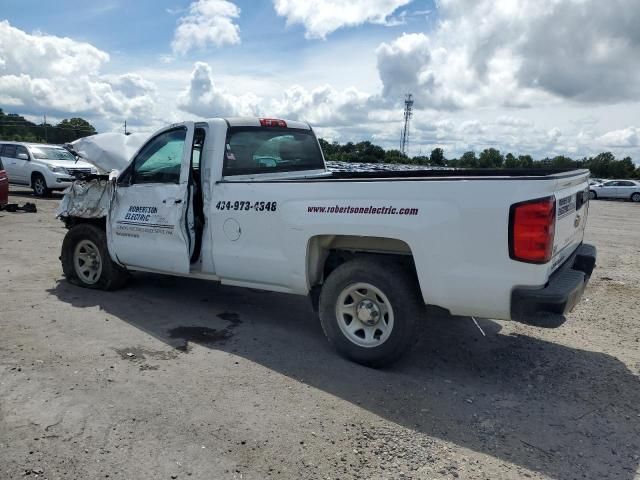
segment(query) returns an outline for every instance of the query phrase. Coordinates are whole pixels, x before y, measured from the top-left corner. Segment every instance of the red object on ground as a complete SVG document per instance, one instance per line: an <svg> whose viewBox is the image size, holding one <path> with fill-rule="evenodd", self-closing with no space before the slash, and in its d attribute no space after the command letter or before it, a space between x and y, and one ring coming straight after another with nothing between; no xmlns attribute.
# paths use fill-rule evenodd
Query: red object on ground
<svg viewBox="0 0 640 480"><path fill-rule="evenodd" d="M0 159L0 205L8 204L8 190L9 190L8 186L9 184L7 175L2 163Z"/></svg>

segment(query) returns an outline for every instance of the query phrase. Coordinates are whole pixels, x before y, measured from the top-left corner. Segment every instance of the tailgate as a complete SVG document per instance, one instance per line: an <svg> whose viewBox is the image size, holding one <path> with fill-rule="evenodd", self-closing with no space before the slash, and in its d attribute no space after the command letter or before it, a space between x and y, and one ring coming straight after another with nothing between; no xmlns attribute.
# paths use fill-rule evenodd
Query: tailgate
<svg viewBox="0 0 640 480"><path fill-rule="evenodd" d="M555 193L556 203L556 219L554 243L551 264L551 271L555 271L575 250L582 242L586 223L588 208L588 173L569 179L558 180Z"/></svg>

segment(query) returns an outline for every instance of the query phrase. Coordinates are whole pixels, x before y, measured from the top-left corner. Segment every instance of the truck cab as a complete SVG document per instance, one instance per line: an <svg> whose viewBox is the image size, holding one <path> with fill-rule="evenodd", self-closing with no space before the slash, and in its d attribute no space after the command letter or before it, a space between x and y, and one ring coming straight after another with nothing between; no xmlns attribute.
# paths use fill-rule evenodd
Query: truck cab
<svg viewBox="0 0 640 480"><path fill-rule="evenodd" d="M170 126L158 132L144 144L118 177L107 221L107 233L111 254L120 264L138 269L183 275L193 273L217 277L234 255L217 253L217 265L213 258L216 253L216 236L237 240L250 229L265 227L277 209L277 200L214 200L214 190L220 191L224 186L211 187L227 176L237 180L259 178L263 180L286 178L304 171L306 177L326 174L322 153L311 128L305 124L280 120L272 125L255 119L219 119L201 123L187 122ZM239 211L255 213L255 225L242 227L233 217ZM213 223L223 228L211 229ZM154 249L148 248L151 241Z"/></svg>

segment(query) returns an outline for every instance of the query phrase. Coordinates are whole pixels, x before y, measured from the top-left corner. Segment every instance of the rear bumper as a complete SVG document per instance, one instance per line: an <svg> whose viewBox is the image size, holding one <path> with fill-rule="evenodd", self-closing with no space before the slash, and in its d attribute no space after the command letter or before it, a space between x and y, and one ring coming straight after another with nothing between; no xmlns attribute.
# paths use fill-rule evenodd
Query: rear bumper
<svg viewBox="0 0 640 480"><path fill-rule="evenodd" d="M519 287L514 289L511 296L511 318L516 321L539 327L552 328L562 325L566 319L565 315L571 311L580 299L596 263L596 246L582 243L562 266L551 275L546 286L542 288Z"/></svg>

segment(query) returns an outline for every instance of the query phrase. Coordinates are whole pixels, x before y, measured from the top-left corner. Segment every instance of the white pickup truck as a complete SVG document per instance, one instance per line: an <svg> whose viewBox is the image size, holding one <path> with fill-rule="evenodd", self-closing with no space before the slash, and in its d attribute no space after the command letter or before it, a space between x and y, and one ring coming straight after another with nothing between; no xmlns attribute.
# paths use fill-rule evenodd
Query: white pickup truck
<svg viewBox="0 0 640 480"><path fill-rule="evenodd" d="M63 243L61 259L65 276L71 283L90 288L112 289L123 286L130 271L142 271L215 280L225 284L310 296L327 337L340 354L371 367L390 363L411 348L420 329L426 328L425 305L439 306L456 315L509 319L546 327L558 326L579 300L596 262L595 247L582 243L588 208L588 171L512 170L436 170L393 172L328 172L319 144L309 124L276 119L230 118L174 124L156 132L137 152L114 180L96 180L68 194L59 213L69 229Z"/></svg>

